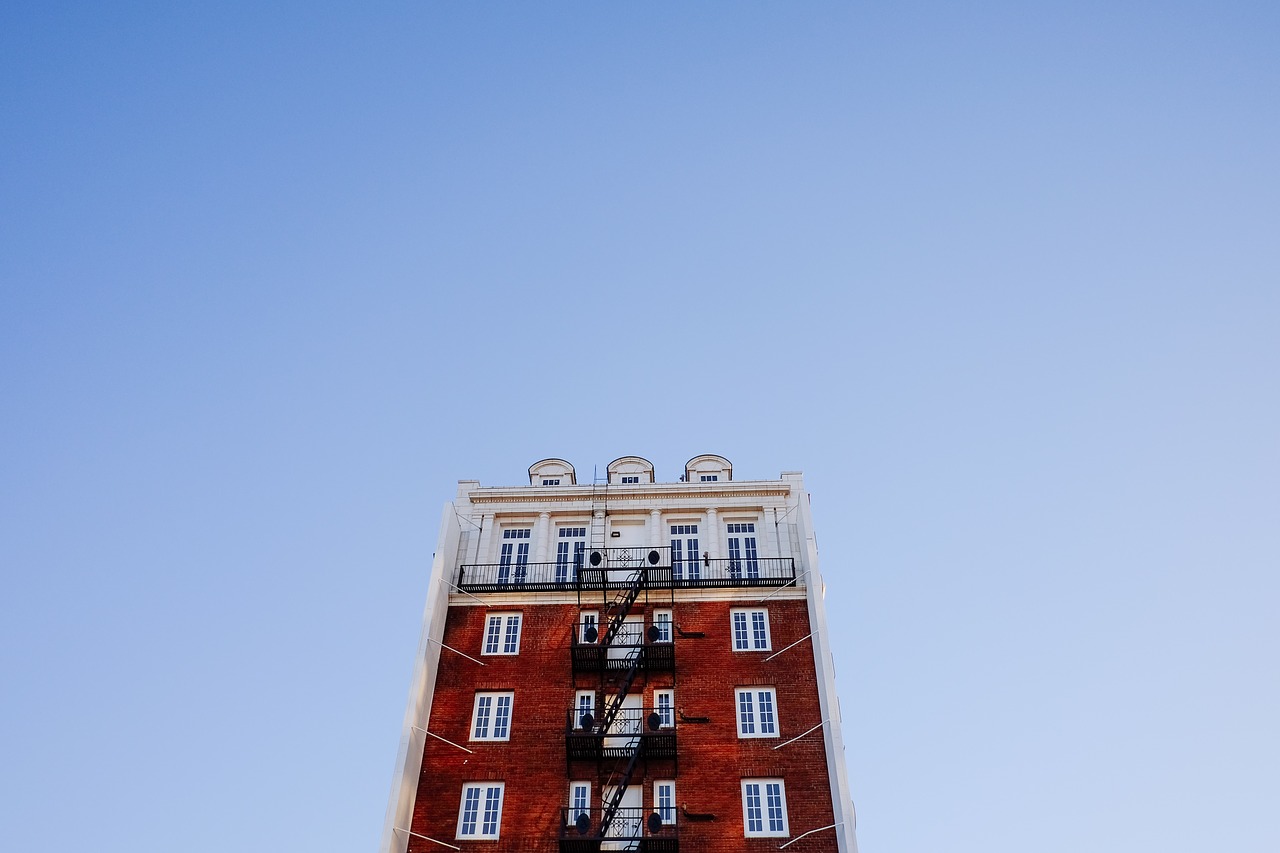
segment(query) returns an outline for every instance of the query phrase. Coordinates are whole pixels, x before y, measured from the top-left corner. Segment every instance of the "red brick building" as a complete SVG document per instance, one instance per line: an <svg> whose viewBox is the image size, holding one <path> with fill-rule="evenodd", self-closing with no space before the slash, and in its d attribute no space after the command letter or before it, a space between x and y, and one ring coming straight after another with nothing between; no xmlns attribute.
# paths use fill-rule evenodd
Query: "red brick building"
<svg viewBox="0 0 1280 853"><path fill-rule="evenodd" d="M430 584L423 634L382 846L384 853L446 849L578 853L613 850L701 853L778 850L856 853L853 812L846 775L832 660L826 641L821 579L807 496L798 472L770 481L735 481L729 460L708 454L690 460L679 482L657 483L651 463L637 456L614 460L602 482L578 485L572 465L555 458L531 466L528 486L493 488L462 480L455 501L445 508Z"/></svg>

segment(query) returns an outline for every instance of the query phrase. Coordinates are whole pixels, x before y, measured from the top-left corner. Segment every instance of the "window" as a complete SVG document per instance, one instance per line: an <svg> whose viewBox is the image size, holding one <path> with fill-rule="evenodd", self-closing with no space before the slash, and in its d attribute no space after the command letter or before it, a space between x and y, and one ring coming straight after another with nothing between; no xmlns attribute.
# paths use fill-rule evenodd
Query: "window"
<svg viewBox="0 0 1280 853"><path fill-rule="evenodd" d="M487 619L484 645L481 654L488 655L518 655L521 630L521 614L498 613L488 615Z"/></svg>
<svg viewBox="0 0 1280 853"><path fill-rule="evenodd" d="M599 629L598 622L597 613L593 611L581 611L580 616L578 630L578 636L579 642L595 642L598 638ZM593 629L597 632L597 636L596 640L586 640L588 628Z"/></svg>
<svg viewBox="0 0 1280 853"><path fill-rule="evenodd" d="M542 486L560 486L561 480L557 478L552 479L542 479Z"/></svg>
<svg viewBox="0 0 1280 853"><path fill-rule="evenodd" d="M531 534L531 528L503 528L498 573L498 583L503 584L512 583L523 584L526 576Z"/></svg>
<svg viewBox="0 0 1280 853"><path fill-rule="evenodd" d="M579 572L583 565L586 542L586 527L559 527L557 535L557 547L555 573L555 582L559 584L576 581Z"/></svg>
<svg viewBox="0 0 1280 853"><path fill-rule="evenodd" d="M674 726L673 710L674 706L673 690L667 689L659 689L654 691L654 708L660 719L660 727L667 728Z"/></svg>
<svg viewBox="0 0 1280 853"><path fill-rule="evenodd" d="M593 714L595 702L595 692L583 690L576 693L574 724L575 728L585 728L582 724L583 717L588 714Z"/></svg>
<svg viewBox="0 0 1280 853"><path fill-rule="evenodd" d="M570 786L570 796L569 800L570 810L569 821L573 822L581 815L586 813L589 817L591 783L587 781L573 781Z"/></svg>
<svg viewBox="0 0 1280 853"><path fill-rule="evenodd" d="M766 651L771 649L768 613L766 609L736 609L731 611L734 651Z"/></svg>
<svg viewBox="0 0 1280 853"><path fill-rule="evenodd" d="M495 839L499 838L504 782L488 782L486 783L470 783L463 786L458 825L457 839Z"/></svg>
<svg viewBox="0 0 1280 853"><path fill-rule="evenodd" d="M700 482L714 482L718 481L718 475L714 474L701 474L700 477Z"/></svg>
<svg viewBox="0 0 1280 853"><path fill-rule="evenodd" d="M654 811L660 815L663 824L672 824L676 823L675 798L675 784L673 780L654 781Z"/></svg>
<svg viewBox="0 0 1280 853"><path fill-rule="evenodd" d="M652 624L658 629L658 634L656 642L667 643L672 642L672 610L655 610Z"/></svg>
<svg viewBox="0 0 1280 853"><path fill-rule="evenodd" d="M675 579L680 580L685 578L694 579L700 578L701 566L697 524L674 524L670 526L672 565Z"/></svg>
<svg viewBox="0 0 1280 853"><path fill-rule="evenodd" d="M776 690L771 687L752 687L736 689L738 721L738 734L740 738L773 738L778 736L778 726L776 710Z"/></svg>
<svg viewBox="0 0 1280 853"><path fill-rule="evenodd" d="M639 484L640 480L639 475L631 475L629 476L622 476L620 480L621 484Z"/></svg>
<svg viewBox="0 0 1280 853"><path fill-rule="evenodd" d="M745 837L787 836L789 833L787 824L784 783L782 779L743 779L742 783Z"/></svg>
<svg viewBox="0 0 1280 853"><path fill-rule="evenodd" d="M471 740L476 741L484 740L501 741L509 741L513 698L513 692L502 693L476 693Z"/></svg>
<svg viewBox="0 0 1280 853"><path fill-rule="evenodd" d="M744 568L747 578L759 578L759 565L754 521L745 523L727 523L729 559L729 569L731 577L737 579L742 577Z"/></svg>

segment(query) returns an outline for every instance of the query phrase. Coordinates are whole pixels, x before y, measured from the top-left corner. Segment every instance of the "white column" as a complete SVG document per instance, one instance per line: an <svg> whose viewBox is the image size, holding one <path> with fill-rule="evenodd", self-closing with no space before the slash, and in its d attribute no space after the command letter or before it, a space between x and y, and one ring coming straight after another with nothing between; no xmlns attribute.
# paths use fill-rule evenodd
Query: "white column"
<svg viewBox="0 0 1280 853"><path fill-rule="evenodd" d="M765 535L760 538L768 543L772 553L766 553L761 555L772 557L780 556L781 552L778 537L777 512L775 507L770 506L764 508L764 522L765 530L761 532Z"/></svg>
<svg viewBox="0 0 1280 853"><path fill-rule="evenodd" d="M538 563L548 563L548 553L551 535L549 512L540 512L533 532L535 552L533 562Z"/></svg>
<svg viewBox="0 0 1280 853"><path fill-rule="evenodd" d="M719 525L717 510L710 507L707 511L706 535L702 539L702 547L712 560L719 559L721 555L720 545L721 539L721 531Z"/></svg>
<svg viewBox="0 0 1280 853"><path fill-rule="evenodd" d="M650 533L649 540L651 547L661 547L663 544L663 534L661 520L662 513L660 509L653 509L650 513Z"/></svg>

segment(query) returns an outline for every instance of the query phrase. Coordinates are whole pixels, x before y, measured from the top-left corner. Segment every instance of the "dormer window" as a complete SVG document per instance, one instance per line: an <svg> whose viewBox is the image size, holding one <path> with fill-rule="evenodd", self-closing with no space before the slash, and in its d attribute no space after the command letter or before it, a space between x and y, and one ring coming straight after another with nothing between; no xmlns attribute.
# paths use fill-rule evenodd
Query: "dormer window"
<svg viewBox="0 0 1280 853"><path fill-rule="evenodd" d="M574 467L565 460L556 458L548 458L535 463L529 468L530 485L535 486L539 485L543 486L576 485L576 477Z"/></svg>
<svg viewBox="0 0 1280 853"><path fill-rule="evenodd" d="M607 469L608 483L613 484L646 484L654 482L654 468L651 462L641 457L635 456L623 456L610 463Z"/></svg>
<svg viewBox="0 0 1280 853"><path fill-rule="evenodd" d="M684 481L691 483L706 483L728 481L732 481L732 465L726 458L712 454L705 454L692 458L686 464Z"/></svg>

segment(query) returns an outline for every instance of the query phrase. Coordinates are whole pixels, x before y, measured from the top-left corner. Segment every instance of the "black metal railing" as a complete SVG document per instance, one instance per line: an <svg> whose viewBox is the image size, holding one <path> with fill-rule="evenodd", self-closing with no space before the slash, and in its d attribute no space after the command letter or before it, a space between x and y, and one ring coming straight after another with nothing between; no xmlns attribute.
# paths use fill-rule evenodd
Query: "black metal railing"
<svg viewBox="0 0 1280 853"><path fill-rule="evenodd" d="M602 719L604 714L572 707L566 714L565 734L567 755L570 760L626 759L639 751L641 757L653 759L672 759L676 758L677 738L676 714L673 708L669 707L621 708L616 712L611 723L606 725Z"/></svg>
<svg viewBox="0 0 1280 853"><path fill-rule="evenodd" d="M740 558L693 559L675 562L671 567L673 585L677 588L732 587L747 586L783 586L796 580L794 559L789 557L746 557Z"/></svg>
<svg viewBox="0 0 1280 853"><path fill-rule="evenodd" d="M692 559L670 563L670 548L618 548L588 552L581 561L528 563L464 564L458 568L457 587L470 593L526 591L615 590L630 587L639 571L643 586L651 589L785 586L796 581L794 559L787 557ZM655 565L648 562L654 552L659 556ZM599 554L600 561L593 566L590 558Z"/></svg>
<svg viewBox="0 0 1280 853"><path fill-rule="evenodd" d="M671 671L675 666L675 645L669 641L649 641L645 635L637 631L628 631L618 634L611 645L606 646L600 643L586 643L579 640L576 630L571 645L572 668L575 674L593 672L614 673L629 670L633 662L644 672Z"/></svg>
<svg viewBox="0 0 1280 853"><path fill-rule="evenodd" d="M562 808L559 835L561 853L593 853L604 850L637 850L649 853L677 853L679 836L677 818L678 808L673 804L660 811L642 808L617 808L607 828L602 832L605 808Z"/></svg>

